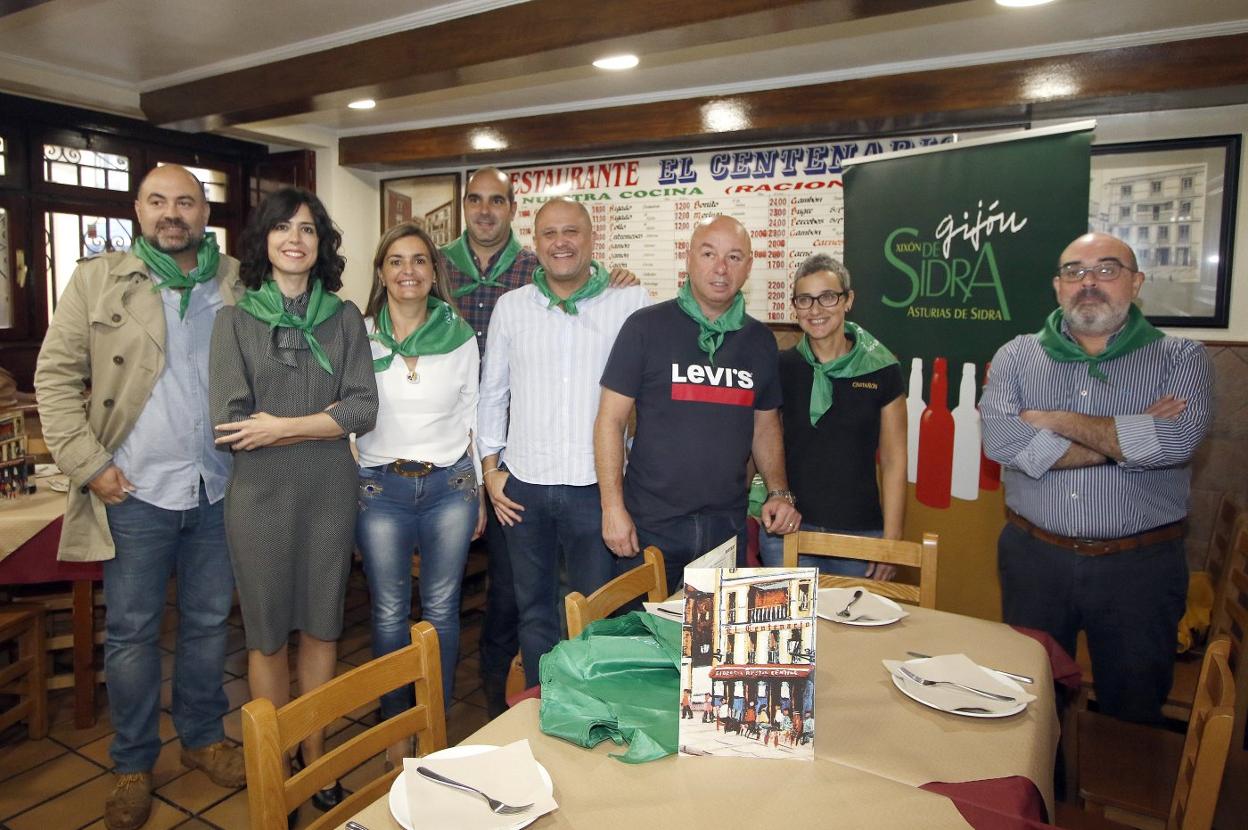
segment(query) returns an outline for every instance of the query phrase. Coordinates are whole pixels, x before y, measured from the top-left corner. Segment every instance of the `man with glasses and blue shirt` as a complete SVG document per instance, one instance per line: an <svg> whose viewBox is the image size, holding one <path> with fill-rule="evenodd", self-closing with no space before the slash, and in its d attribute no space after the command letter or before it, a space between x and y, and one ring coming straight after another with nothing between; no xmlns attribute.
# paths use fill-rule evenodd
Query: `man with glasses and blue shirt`
<svg viewBox="0 0 1248 830"><path fill-rule="evenodd" d="M149 172L139 185L135 207L141 232L130 251L106 253L80 262L59 302L38 359L35 381L45 438L54 458L71 482L58 556L65 561L102 560L106 615L105 667L113 736L110 751L117 777L104 809L108 830L133 830L146 823L152 805L152 770L160 753L161 633L169 578L176 575L178 612L172 690L172 714L185 766L201 769L218 786L236 788L245 784L242 753L224 739L223 718L229 707L223 687L227 629L234 584L224 531L223 508L230 458L216 449L208 407L208 346L217 310L244 294L237 261L219 252L214 235L205 231L210 209L199 181L185 168L169 164ZM84 379L89 379L92 393L83 405Z"/></svg>
<svg viewBox="0 0 1248 830"><path fill-rule="evenodd" d="M1079 629L1086 632L1100 711L1128 721L1157 722L1172 682L1177 625L1184 611L1188 579L1183 540L1190 488L1190 460L1211 422L1212 375L1207 353L1199 342L1166 335L1149 324L1134 303L1145 278L1129 245L1113 236L1093 232L1077 238L1063 252L1053 281L1059 306L1038 333L1016 337L997 352L980 406L985 453L1003 465L1008 521L998 541L1004 622L1045 630L1073 655Z"/></svg>

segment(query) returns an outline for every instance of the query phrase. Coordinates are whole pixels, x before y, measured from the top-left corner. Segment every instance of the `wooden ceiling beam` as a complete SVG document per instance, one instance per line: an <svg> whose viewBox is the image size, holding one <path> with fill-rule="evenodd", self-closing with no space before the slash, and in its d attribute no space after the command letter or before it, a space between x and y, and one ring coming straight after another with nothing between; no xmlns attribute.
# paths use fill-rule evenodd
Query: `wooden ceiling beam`
<svg viewBox="0 0 1248 830"><path fill-rule="evenodd" d="M582 157L665 146L733 143L765 137L770 140L984 126L1051 117L1220 105L1248 101L1248 33L1050 57L885 76L711 98L699 98L442 127L347 137L338 141L341 165L378 170L457 164L476 165L539 158Z"/></svg>
<svg viewBox="0 0 1248 830"><path fill-rule="evenodd" d="M728 41L949 4L959 0L716 0L712 2L674 3L669 0L532 0L490 11L147 92L140 96L140 107L152 123L196 130L219 129L230 125L343 107L352 100L365 97L382 99L569 68L584 68L608 50L624 50L643 54L719 44Z"/></svg>

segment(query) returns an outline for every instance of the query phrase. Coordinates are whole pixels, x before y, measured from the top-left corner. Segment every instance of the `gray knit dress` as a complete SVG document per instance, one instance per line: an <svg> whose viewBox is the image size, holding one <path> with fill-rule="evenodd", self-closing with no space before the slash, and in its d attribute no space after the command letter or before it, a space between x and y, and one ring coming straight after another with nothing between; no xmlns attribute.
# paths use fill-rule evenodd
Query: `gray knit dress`
<svg viewBox="0 0 1248 830"><path fill-rule="evenodd" d="M273 329L236 306L221 309L215 321L210 357L210 405L214 425L244 419L256 411L289 418L327 411L344 430L344 438L234 452L233 467L225 498L226 533L243 616L247 647L270 655L286 645L290 632L300 630L322 640L335 641L341 633L346 586L354 544L358 478L346 434L368 432L374 425L378 401L369 345L361 314L353 303L348 302L313 331L333 367L332 376L317 363L301 331L288 328ZM301 316L307 307L307 295L285 301L287 311Z"/></svg>

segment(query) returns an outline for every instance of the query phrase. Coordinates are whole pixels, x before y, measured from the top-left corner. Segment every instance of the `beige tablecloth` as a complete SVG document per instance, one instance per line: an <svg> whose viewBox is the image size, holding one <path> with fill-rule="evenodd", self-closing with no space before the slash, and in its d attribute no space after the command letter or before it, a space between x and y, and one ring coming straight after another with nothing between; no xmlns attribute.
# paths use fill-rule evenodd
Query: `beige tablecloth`
<svg viewBox="0 0 1248 830"><path fill-rule="evenodd" d="M38 478L37 483L37 493L10 499L0 499L0 561L6 557L64 513L66 502L66 493L52 491L48 485L49 478Z"/></svg>
<svg viewBox="0 0 1248 830"><path fill-rule="evenodd" d="M1052 769L1058 734L1048 658L1041 645L1000 623L912 607L910 616L895 625L873 628L840 625L820 620L818 634L816 761L672 757L632 767L606 757L619 750L608 743L590 751L542 734L538 727L539 701L525 701L478 731L463 743L501 745L527 736L535 756L551 772L561 810L535 821L534 828L629 828L699 826L755 829L767 826L824 826L832 815L840 827L900 828L968 827L951 800L918 789L919 784L1024 776L1035 783L1053 816ZM935 711L905 697L893 686L880 662L882 658L907 659L907 651L935 654L962 652L982 664L1036 678L1029 690L1039 697L1023 713L1003 719L974 719ZM369 830L399 830L383 798L356 817Z"/></svg>
<svg viewBox="0 0 1248 830"><path fill-rule="evenodd" d="M525 700L466 739L463 743L499 745L527 736L536 759L547 768L553 780L560 809L537 819L532 828L576 828L580 830L655 830L675 827L753 830L769 827L836 827L907 830L969 827L950 799L820 758L814 762L725 758L707 759L673 756L641 765L625 765L607 756L618 749L608 743L589 751L541 733L538 727L539 700ZM383 797L354 818L370 830L400 830Z"/></svg>

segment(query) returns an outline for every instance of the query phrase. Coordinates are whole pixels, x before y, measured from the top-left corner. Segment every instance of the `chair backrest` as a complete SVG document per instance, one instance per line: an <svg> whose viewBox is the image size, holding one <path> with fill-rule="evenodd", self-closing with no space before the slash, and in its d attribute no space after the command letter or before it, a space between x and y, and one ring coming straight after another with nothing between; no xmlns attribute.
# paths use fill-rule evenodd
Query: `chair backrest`
<svg viewBox="0 0 1248 830"><path fill-rule="evenodd" d="M1248 627L1248 521L1240 521L1226 565L1226 588L1220 602L1222 633L1231 639L1230 663L1236 686L1235 720L1232 732L1231 743L1216 822L1219 827L1237 827L1248 813L1248 789L1243 785L1248 779L1248 662L1244 655L1244 641Z"/></svg>
<svg viewBox="0 0 1248 830"><path fill-rule="evenodd" d="M877 594L927 608L935 608L937 575L938 534L924 533L922 543L799 530L784 537L784 567L798 567L799 555L831 556L914 567L919 570L919 585L823 574L820 578L820 587L865 587Z"/></svg>
<svg viewBox="0 0 1248 830"><path fill-rule="evenodd" d="M287 815L316 792L402 739L416 735L421 756L446 747L446 733L437 635L431 624L423 620L412 627L412 644L364 664L303 695L277 710L269 699L258 698L242 706L242 720L251 830L287 830ZM286 759L303 738L348 713L377 699L381 694L407 684L415 684L416 706L359 734L288 777ZM310 830L336 827L388 791L401 769L395 769L362 787L308 826Z"/></svg>
<svg viewBox="0 0 1248 830"><path fill-rule="evenodd" d="M1205 569L1208 573L1214 590L1210 636L1214 636L1223 631L1227 622L1221 611L1222 599L1227 589L1229 576L1228 564L1232 556L1232 550L1239 531L1248 521L1237 497L1233 493L1225 492L1221 499L1215 515L1208 547Z"/></svg>
<svg viewBox="0 0 1248 830"><path fill-rule="evenodd" d="M1229 748L1234 717L1235 687L1228 660L1231 646L1229 638L1221 637L1209 644L1204 658L1194 706L1179 766L1167 824L1168 830L1208 830L1212 824Z"/></svg>
<svg viewBox="0 0 1248 830"><path fill-rule="evenodd" d="M605 617L627 603L644 594L653 602L662 602L668 598L666 577L662 553L657 547L649 546L642 551L643 562L629 571L614 578L587 597L577 592L571 592L564 598L569 638L576 638L589 623Z"/></svg>

